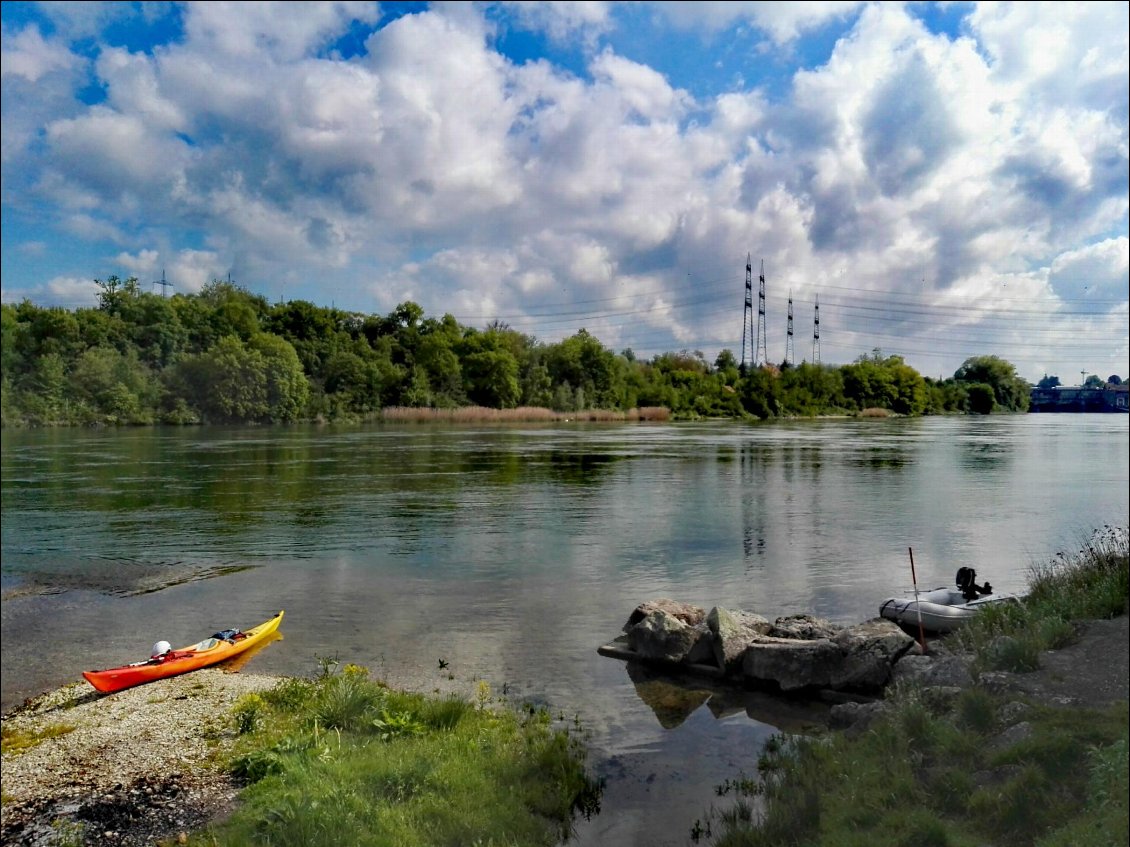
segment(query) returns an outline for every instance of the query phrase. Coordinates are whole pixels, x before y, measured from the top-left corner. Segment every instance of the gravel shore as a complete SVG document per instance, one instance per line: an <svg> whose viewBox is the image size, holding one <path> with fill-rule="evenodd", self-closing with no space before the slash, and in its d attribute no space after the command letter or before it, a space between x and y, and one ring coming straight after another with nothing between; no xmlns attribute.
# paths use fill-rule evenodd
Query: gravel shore
<svg viewBox="0 0 1130 847"><path fill-rule="evenodd" d="M83 681L35 698L2 718L4 737L63 730L63 734L46 737L32 748L2 756L2 813L0 817L0 842L4 845L111 844L129 847L177 842L180 833L190 831L230 809L238 789L219 767L236 734L229 711L240 696L274 686L276 677L206 669L109 695L95 692Z"/></svg>

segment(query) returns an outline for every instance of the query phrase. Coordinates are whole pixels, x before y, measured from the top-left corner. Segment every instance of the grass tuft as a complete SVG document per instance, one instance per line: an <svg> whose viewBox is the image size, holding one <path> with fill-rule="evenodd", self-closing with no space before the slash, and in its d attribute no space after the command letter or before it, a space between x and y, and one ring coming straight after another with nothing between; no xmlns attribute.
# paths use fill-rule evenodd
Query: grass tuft
<svg viewBox="0 0 1130 847"><path fill-rule="evenodd" d="M203 847L274 845L329 847L345 844L415 846L460 844L553 845L568 837L574 815L597 812L602 786L584 770L585 750L579 728L558 726L545 709L511 709L491 698L489 685L479 685L476 702L397 691L369 678L366 669L323 660L321 673L311 682L284 681L255 700L244 699L234 715L245 728L230 766L233 773L247 784L237 812L226 821L194 836L191 843Z"/></svg>
<svg viewBox="0 0 1130 847"><path fill-rule="evenodd" d="M22 753L40 744L45 740L63 736L73 731L77 727L69 724L54 724L39 730L14 730L4 727L0 732L0 749L4 755L17 754Z"/></svg>

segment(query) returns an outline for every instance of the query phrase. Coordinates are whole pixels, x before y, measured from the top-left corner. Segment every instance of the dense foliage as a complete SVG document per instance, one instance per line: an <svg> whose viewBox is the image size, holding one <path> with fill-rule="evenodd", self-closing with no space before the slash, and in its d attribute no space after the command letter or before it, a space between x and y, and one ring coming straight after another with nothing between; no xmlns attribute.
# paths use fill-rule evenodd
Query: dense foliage
<svg viewBox="0 0 1130 847"><path fill-rule="evenodd" d="M875 408L902 415L1027 410L1028 386L1010 364L994 356L970 357L950 380L936 381L924 378L899 357L873 352L844 367L806 363L743 370L728 349L709 364L700 352L664 353L644 362L627 349L616 355L586 330L548 345L497 322L480 329L461 326L452 316L426 317L419 305L406 301L386 316L368 315L296 301L274 304L231 283L213 281L198 294L165 296L141 291L135 278L98 280L98 306L73 310L22 303L1 305L0 407L3 425L283 422L305 419L349 419L378 414L384 408L537 407L567 412L664 407L676 417L769 417L859 413Z"/></svg>

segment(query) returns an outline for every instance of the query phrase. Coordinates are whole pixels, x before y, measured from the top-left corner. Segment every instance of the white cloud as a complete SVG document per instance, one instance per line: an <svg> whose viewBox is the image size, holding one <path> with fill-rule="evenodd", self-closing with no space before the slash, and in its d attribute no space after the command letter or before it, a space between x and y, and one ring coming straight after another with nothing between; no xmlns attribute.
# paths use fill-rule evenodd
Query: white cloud
<svg viewBox="0 0 1130 847"><path fill-rule="evenodd" d="M520 20L588 57L588 76L574 76L545 59L514 64L493 49L495 13L475 4L437 4L427 12L404 15L368 36L361 54L345 61L331 49L354 23L370 28L380 11L373 4L191 4L183 8L184 36L145 53L103 44L94 63L70 54L64 36L45 39L33 28L4 33L4 203L16 184L67 229L150 279L164 269L182 292L230 272L254 290L386 313L405 298L468 319L499 317L549 341L585 326L610 346L652 351L739 344L745 254L766 260L773 314L781 318L789 288L807 315L817 294L827 304L825 361L898 345L924 373L951 372L964 356L944 333L958 327L969 345L1014 344L999 351L1028 369L1049 360L1037 344L995 324L1015 296L1053 315L1071 300L1126 300L1127 52L1125 4L975 6L959 39L930 32L904 3L708 3L651 5L643 11L710 36L741 22L790 45L818 26L845 26L827 62L796 73L790 85L742 90L696 100L658 70L601 42L620 24L618 3L505 4ZM56 9L61 32L96 31L110 10ZM905 307L856 306L873 292L903 294L931 321ZM107 96L92 106L75 97L87 69ZM1121 340L1116 313L1099 325Z"/></svg>
<svg viewBox="0 0 1130 847"><path fill-rule="evenodd" d="M833 20L840 20L855 12L863 4L859 2L835 2L831 0L796 0L786 3L769 0L702 0L694 3L675 2L654 4L657 10L674 24L687 29L723 30L738 22L746 22L768 33L777 44L791 42L803 32L823 25Z"/></svg>
<svg viewBox="0 0 1130 847"><path fill-rule="evenodd" d="M560 2L532 2L521 0L518 2L505 2L498 4L509 9L516 17L522 27L542 31L554 42L563 43L573 38L579 38L589 44L599 35L613 27L609 13L609 3L586 0L564 0Z"/></svg>
<svg viewBox="0 0 1130 847"><path fill-rule="evenodd" d="M185 9L185 30L191 47L204 53L216 53L223 57L260 59L265 56L276 62L294 61L306 57L331 42L354 19L369 23L376 21L377 5L366 2L257 2L223 2L211 0L207 2L189 3Z"/></svg>
<svg viewBox="0 0 1130 847"><path fill-rule="evenodd" d="M29 82L36 83L48 74L57 71L70 71L82 62L74 56L65 45L57 41L44 39L38 28L28 27L16 33L11 33L6 26L2 33L3 45L0 64L0 77L20 77Z"/></svg>

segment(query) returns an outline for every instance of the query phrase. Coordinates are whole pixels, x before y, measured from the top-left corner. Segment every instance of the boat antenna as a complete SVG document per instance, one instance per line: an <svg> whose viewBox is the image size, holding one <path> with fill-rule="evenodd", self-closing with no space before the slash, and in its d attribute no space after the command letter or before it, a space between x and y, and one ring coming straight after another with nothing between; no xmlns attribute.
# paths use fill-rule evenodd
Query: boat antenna
<svg viewBox="0 0 1130 847"><path fill-rule="evenodd" d="M922 619L922 612L917 583L912 548L908 547L912 576L912 581L914 590L919 626L919 634L920 652L925 655L927 650Z"/></svg>

